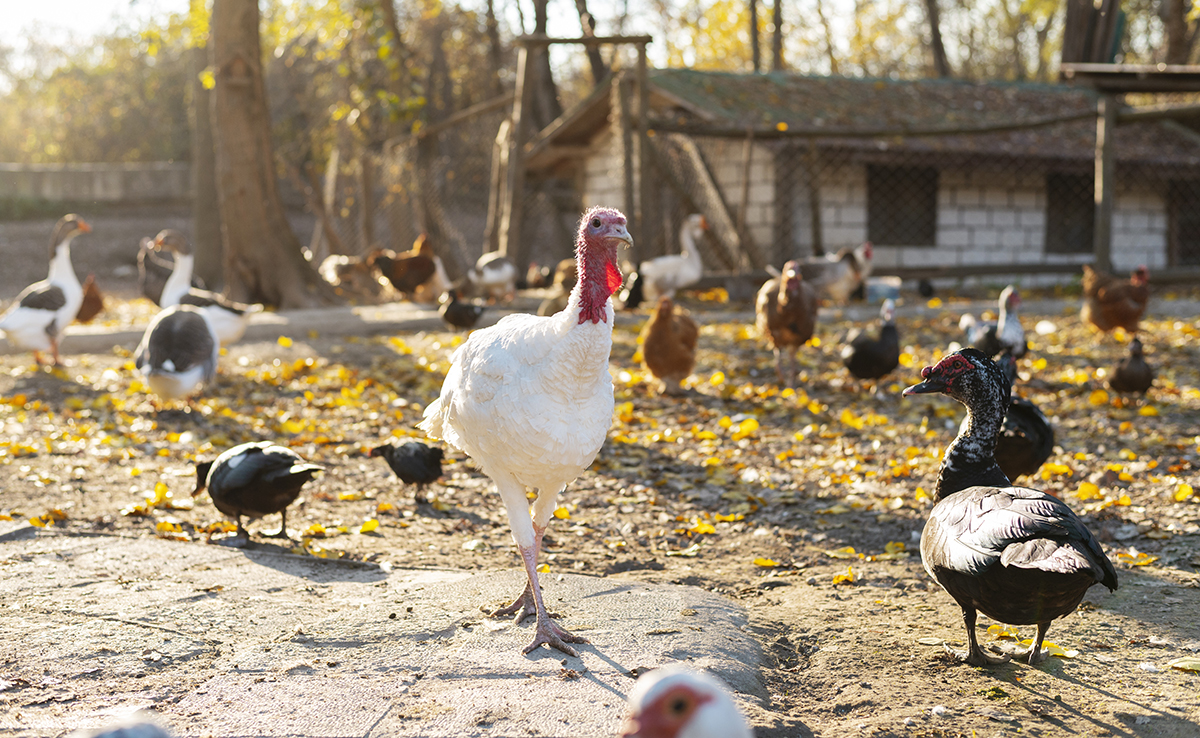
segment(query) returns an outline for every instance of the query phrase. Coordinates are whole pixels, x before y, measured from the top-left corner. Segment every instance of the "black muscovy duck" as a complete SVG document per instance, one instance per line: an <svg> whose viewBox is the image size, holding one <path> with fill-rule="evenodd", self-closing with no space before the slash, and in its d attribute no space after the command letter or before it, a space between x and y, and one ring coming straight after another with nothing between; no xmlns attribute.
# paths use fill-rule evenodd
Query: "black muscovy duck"
<svg viewBox="0 0 1200 738"><path fill-rule="evenodd" d="M1027 344L1024 330L1019 317L1020 295L1014 286L1009 285L1001 292L998 300L999 316L998 321L978 321L973 314L964 314L960 320L960 327L966 334L967 341L973 346L989 356L994 357L1003 351L1009 351L1017 358L1024 356L1027 351Z"/></svg>
<svg viewBox="0 0 1200 738"><path fill-rule="evenodd" d="M922 382L906 389L903 394L944 393L967 406L967 426L948 447L937 480L935 504L922 534L921 551L925 569L961 606L968 637L968 650L952 654L976 666L1007 662L1008 658L990 655L979 646L975 632L977 610L1002 623L1038 625L1037 637L1028 653L1028 663L1035 664L1046 658L1040 649L1051 621L1074 611L1089 588L1099 582L1114 591L1118 586L1116 572L1095 537L1066 503L1039 490L1012 486L992 455L1007 405L1009 383L999 367L979 350L968 348L947 356L934 366L922 369Z"/></svg>
<svg viewBox="0 0 1200 738"><path fill-rule="evenodd" d="M224 514L235 517L238 532L229 545L241 547L249 543L249 536L242 524L242 517L258 518L275 513L281 513L281 527L277 533L265 534L269 537L288 538L286 530L286 509L298 496L304 484L311 480L316 472L325 469L320 465L308 462L292 450L269 442L243 443L226 450L213 461L196 463L197 485L193 497L207 489L215 507Z"/></svg>
<svg viewBox="0 0 1200 738"><path fill-rule="evenodd" d="M997 360L997 365L1008 382L1010 389L1010 400L997 442L994 455L998 464L1008 479L1014 481L1023 476L1034 476L1053 452L1055 441L1054 431L1047 418L1033 402L1011 393L1017 376L1016 361L1010 352L1005 351ZM965 431L966 423L965 418L959 432Z"/></svg>
<svg viewBox="0 0 1200 738"><path fill-rule="evenodd" d="M1130 342L1129 355L1122 359L1111 371L1108 382L1111 389L1123 393L1136 393L1145 394L1153 384L1154 376L1154 369L1145 361L1142 342L1136 337Z"/></svg>
<svg viewBox="0 0 1200 738"><path fill-rule="evenodd" d="M407 441L401 444L389 443L372 448L368 454L372 457L382 457L400 480L408 485L416 485L415 501L419 503L427 502L424 492L426 486L438 480L442 475L443 449L416 441Z"/></svg>
<svg viewBox="0 0 1200 738"><path fill-rule="evenodd" d="M843 347L841 354L843 363L853 376L862 380L877 380L893 371L899 365L900 347L898 331L894 321L895 304L893 300L887 298L880 309L881 325L878 337L873 337L865 331L859 331L848 336L848 344Z"/></svg>

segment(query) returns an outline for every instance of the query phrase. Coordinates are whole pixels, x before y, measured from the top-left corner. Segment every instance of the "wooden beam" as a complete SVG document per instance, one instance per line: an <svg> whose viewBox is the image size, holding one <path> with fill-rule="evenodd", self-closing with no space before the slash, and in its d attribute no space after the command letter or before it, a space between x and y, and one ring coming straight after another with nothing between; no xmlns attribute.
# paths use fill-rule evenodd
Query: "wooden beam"
<svg viewBox="0 0 1200 738"><path fill-rule="evenodd" d="M646 43L638 43L637 48L636 79L637 97L636 134L637 132L636 153L637 167L636 196L633 221L634 229L631 233L636 244L639 239L648 239L651 230L647 221L651 209L649 204L650 192L648 153L649 144L648 135L649 101Z"/></svg>
<svg viewBox="0 0 1200 738"><path fill-rule="evenodd" d="M640 44L644 45L652 42L652 37L647 35L629 36L618 35L614 36L586 36L566 38L557 38L538 34L522 35L514 39L514 43L520 47L547 46L555 44L572 44L595 45L618 44Z"/></svg>
<svg viewBox="0 0 1200 738"><path fill-rule="evenodd" d="M517 259L522 240L521 236L524 201L524 162L525 116L532 102L533 88L531 81L532 66L530 62L530 50L523 45L518 51L517 77L512 116L511 144L506 175L506 194L502 207L497 250L518 264L524 264Z"/></svg>
<svg viewBox="0 0 1200 738"><path fill-rule="evenodd" d="M1191 92L1200 91L1200 65L1130 65L1083 63L1061 64L1060 74L1062 79L1092 87L1098 90L1113 92L1165 92L1172 91Z"/></svg>
<svg viewBox="0 0 1200 738"><path fill-rule="evenodd" d="M1098 100L1095 164L1094 260L1097 269L1111 273L1111 242L1115 176L1114 166L1116 155L1115 133L1117 100L1114 94L1105 94Z"/></svg>
<svg viewBox="0 0 1200 738"><path fill-rule="evenodd" d="M634 204L634 188L632 119L630 108L630 86L627 74L619 74L612 88L612 108L617 125L621 157L622 211L628 215L633 214ZM634 244L638 238L634 235Z"/></svg>

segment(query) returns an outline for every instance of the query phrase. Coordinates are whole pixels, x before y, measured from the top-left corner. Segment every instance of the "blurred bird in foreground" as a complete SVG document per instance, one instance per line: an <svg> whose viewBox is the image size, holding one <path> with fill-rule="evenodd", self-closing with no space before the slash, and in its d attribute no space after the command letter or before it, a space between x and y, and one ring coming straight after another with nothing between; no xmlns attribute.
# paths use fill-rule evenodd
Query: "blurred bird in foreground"
<svg viewBox="0 0 1200 738"><path fill-rule="evenodd" d="M722 683L713 677L680 664L673 664L652 670L640 676L628 699L628 715L621 731L622 738L752 738L753 734L745 718Z"/></svg>

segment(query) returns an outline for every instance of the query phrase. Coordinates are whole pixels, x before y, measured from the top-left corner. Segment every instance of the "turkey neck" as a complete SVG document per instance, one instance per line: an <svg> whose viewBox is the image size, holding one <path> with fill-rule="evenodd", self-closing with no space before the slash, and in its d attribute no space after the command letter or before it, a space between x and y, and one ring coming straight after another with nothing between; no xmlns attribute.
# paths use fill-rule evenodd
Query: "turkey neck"
<svg viewBox="0 0 1200 738"><path fill-rule="evenodd" d="M609 287L611 273L616 271L615 265L605 252L610 247L606 244L598 245L591 245L585 242L580 244L576 256L577 269L579 277L573 292L578 293L580 309L579 323L587 321L594 323L607 322L607 304L613 292ZM620 286L619 272L617 272L617 288Z"/></svg>
<svg viewBox="0 0 1200 738"><path fill-rule="evenodd" d="M977 396L971 405L967 405L968 415L967 425L948 447L937 479L936 498L940 500L965 489L976 486L989 486L1010 487L1011 483L995 461L994 454L997 441L1007 409L1007 403L997 395Z"/></svg>

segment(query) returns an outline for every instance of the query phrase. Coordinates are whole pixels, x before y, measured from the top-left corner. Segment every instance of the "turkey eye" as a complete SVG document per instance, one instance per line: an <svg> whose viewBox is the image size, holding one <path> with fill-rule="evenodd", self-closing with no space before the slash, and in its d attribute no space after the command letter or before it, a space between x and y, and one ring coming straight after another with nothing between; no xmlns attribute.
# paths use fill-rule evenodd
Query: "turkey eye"
<svg viewBox="0 0 1200 738"><path fill-rule="evenodd" d="M601 221L598 217L592 219L591 224L592 228L599 228L603 225Z"/></svg>
<svg viewBox="0 0 1200 738"><path fill-rule="evenodd" d="M677 698L671 702L670 707L671 712L677 715L685 713L689 705L688 701L683 698Z"/></svg>

